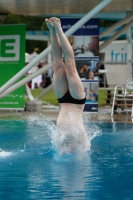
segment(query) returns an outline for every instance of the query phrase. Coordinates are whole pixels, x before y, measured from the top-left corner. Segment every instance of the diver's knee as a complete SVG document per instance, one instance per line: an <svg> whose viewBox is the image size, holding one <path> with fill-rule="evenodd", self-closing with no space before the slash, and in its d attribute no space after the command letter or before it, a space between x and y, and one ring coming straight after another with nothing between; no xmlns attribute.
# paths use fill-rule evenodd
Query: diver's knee
<svg viewBox="0 0 133 200"><path fill-rule="evenodd" d="M60 60L56 60L53 62L54 70L55 71L60 69L63 68L63 61L59 59Z"/></svg>

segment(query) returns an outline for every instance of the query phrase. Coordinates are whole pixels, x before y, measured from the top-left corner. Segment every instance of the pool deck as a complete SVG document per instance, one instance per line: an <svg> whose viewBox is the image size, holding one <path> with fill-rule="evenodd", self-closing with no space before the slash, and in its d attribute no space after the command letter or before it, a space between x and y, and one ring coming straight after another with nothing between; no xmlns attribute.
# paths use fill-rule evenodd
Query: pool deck
<svg viewBox="0 0 133 200"><path fill-rule="evenodd" d="M20 119L30 119L41 118L45 117L49 120L52 121L56 121L59 113L59 108L54 106L53 107L49 106L43 106L43 108L42 112L38 113L40 112L21 111L2 111L1 109L0 114L0 119L9 119L13 120ZM131 118L131 113L117 113L112 116L114 117L111 117L111 107L110 107L103 106L98 108L98 113L94 113L92 114L85 112L83 113L83 117L84 117L89 121L110 122L120 122L133 123L133 118Z"/></svg>
<svg viewBox="0 0 133 200"><path fill-rule="evenodd" d="M98 108L98 113L94 113L92 114L85 112L84 111L83 116L87 117L89 119L87 120L96 121L113 122L124 122L133 123L133 118L131 118L131 113L117 113L112 116L114 117L111 117L111 107L103 106ZM54 121L56 121L58 116L59 110L55 108L56 109L46 109L46 106L43 110L43 114L45 115L47 119Z"/></svg>

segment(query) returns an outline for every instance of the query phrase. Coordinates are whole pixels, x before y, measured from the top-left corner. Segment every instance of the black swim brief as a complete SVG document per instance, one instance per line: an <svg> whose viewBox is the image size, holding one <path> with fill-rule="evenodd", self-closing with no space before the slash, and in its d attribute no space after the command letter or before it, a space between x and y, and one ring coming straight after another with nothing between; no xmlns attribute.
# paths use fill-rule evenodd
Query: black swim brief
<svg viewBox="0 0 133 200"><path fill-rule="evenodd" d="M58 102L61 103L66 103L79 104L85 104L86 98L82 99L76 99L72 97L69 91L67 91L67 92L63 97L58 99Z"/></svg>

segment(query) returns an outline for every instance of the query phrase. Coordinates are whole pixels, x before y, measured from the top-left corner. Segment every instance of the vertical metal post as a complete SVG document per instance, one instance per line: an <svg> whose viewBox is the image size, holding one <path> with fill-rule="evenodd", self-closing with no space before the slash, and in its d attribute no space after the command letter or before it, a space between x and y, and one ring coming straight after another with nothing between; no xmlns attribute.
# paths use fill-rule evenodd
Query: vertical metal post
<svg viewBox="0 0 133 200"><path fill-rule="evenodd" d="M132 78L132 41L131 34L132 36L131 29L130 27L127 32L127 39L126 37L127 41L127 69L128 73L126 74L128 74L128 78Z"/></svg>
<svg viewBox="0 0 133 200"><path fill-rule="evenodd" d="M133 50L132 35L132 27L130 27L127 31L126 40L127 38L127 69L128 73L126 74L128 74L128 78L132 78L133 76ZM131 12L127 12L127 15L131 14Z"/></svg>

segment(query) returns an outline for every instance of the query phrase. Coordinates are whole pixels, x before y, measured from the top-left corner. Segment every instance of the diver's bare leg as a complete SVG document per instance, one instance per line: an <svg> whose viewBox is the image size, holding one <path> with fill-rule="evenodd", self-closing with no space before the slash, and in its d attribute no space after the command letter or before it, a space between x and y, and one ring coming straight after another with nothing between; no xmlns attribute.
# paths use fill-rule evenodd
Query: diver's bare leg
<svg viewBox="0 0 133 200"><path fill-rule="evenodd" d="M68 82L68 84L69 90L73 98L79 99L83 99L85 96L82 83L79 76L77 72L76 65L75 63L73 50L68 40L63 32L62 28L61 27L60 19L53 17L49 19L52 23L55 29L60 41L62 50L65 57L65 70Z"/></svg>
<svg viewBox="0 0 133 200"><path fill-rule="evenodd" d="M50 33L51 41L51 45L52 51L54 62L54 70L53 79L52 81L54 90L56 94L57 98L60 98L64 96L64 95L68 90L68 84L64 68L64 64L62 60L62 52L60 44L58 37L58 36L55 31L55 29L52 24L50 20L47 19L45 20L49 29Z"/></svg>

